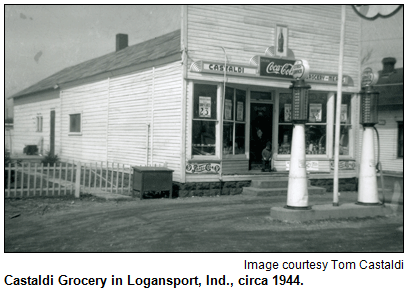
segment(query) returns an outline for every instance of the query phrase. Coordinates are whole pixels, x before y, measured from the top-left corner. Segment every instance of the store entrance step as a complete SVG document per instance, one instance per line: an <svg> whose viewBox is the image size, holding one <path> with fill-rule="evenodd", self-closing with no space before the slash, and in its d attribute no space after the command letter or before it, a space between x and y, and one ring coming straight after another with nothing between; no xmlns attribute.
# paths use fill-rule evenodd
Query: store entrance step
<svg viewBox="0 0 407 291"><path fill-rule="evenodd" d="M289 177L271 177L266 179L262 179L252 180L250 187L243 187L242 194L260 196L271 196L286 195L288 190L288 183ZM308 184L308 195L322 195L326 193L326 188L312 186Z"/></svg>

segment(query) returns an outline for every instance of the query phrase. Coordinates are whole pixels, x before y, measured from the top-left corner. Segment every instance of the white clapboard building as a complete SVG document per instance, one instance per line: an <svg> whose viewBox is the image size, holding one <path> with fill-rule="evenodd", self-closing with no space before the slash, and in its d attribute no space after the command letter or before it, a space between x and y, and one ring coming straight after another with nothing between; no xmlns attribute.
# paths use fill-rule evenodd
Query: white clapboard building
<svg viewBox="0 0 407 291"><path fill-rule="evenodd" d="M308 116L306 127L306 167L312 179L333 179L335 109L338 78L338 68L341 22L341 6L331 5L184 5L180 11L181 23L180 30L128 47L126 34L116 36L117 51L65 69L14 95L14 131L13 152L22 152L25 146L31 144L38 145L43 153L50 151L57 154L61 159L94 162L104 161L134 165L150 165L163 162L173 171L173 180L180 183L226 181L247 181L260 176L287 172L289 168L292 132L291 110L292 96L292 66L295 60L306 60L311 68L306 82L310 85ZM362 65L362 21L350 5L346 5L345 39L343 65L339 178L356 178L358 173L362 127L359 123L359 99ZM383 133L383 156L397 154L398 129L402 121L401 109L397 111L401 118L393 120L394 108L390 106L380 112L381 119L387 120L378 131ZM273 156L272 167L276 172L261 173L261 153L267 142L271 143ZM398 156L396 161L382 162L385 170L402 172L402 157Z"/></svg>

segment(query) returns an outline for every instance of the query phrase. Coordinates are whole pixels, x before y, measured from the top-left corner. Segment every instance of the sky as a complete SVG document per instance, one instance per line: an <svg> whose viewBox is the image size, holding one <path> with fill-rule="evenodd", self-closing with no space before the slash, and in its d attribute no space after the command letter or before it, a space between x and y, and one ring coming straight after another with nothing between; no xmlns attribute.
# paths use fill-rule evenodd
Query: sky
<svg viewBox="0 0 407 291"><path fill-rule="evenodd" d="M4 5L5 25L4 31L5 47L5 86L4 90L6 98L30 86L63 69L115 51L115 37L117 33L129 34L129 45L133 45L181 28L181 5ZM13 117L12 110L8 109L4 114ZM10 108L11 99L6 101L6 108Z"/></svg>

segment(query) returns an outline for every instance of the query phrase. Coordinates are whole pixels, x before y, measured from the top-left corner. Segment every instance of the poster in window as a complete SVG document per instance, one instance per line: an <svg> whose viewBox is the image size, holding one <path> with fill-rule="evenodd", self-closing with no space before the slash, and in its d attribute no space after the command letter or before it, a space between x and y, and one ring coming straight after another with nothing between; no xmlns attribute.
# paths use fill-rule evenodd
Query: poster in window
<svg viewBox="0 0 407 291"><path fill-rule="evenodd" d="M211 118L211 97L209 97L199 96L199 117L204 118Z"/></svg>
<svg viewBox="0 0 407 291"><path fill-rule="evenodd" d="M243 102L239 101L237 103L237 121L243 121L243 111L244 105L243 107Z"/></svg>
<svg viewBox="0 0 407 291"><path fill-rule="evenodd" d="M232 118L232 100L228 99L226 99L225 102L225 120L231 120Z"/></svg>
<svg viewBox="0 0 407 291"><path fill-rule="evenodd" d="M322 120L322 104L310 103L309 106L309 122L321 122Z"/></svg>
<svg viewBox="0 0 407 291"><path fill-rule="evenodd" d="M291 122L291 104L284 104L284 121L287 122Z"/></svg>
<svg viewBox="0 0 407 291"><path fill-rule="evenodd" d="M346 123L347 119L347 104L341 104L341 109L340 122Z"/></svg>

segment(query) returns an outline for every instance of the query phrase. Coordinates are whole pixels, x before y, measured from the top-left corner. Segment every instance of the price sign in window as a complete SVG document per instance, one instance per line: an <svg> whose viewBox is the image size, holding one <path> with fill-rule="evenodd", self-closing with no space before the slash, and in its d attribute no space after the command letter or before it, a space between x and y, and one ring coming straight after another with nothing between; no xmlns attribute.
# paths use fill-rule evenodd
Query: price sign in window
<svg viewBox="0 0 407 291"><path fill-rule="evenodd" d="M228 99L226 99L225 102L225 117L224 115L225 120L231 120L232 118L232 100Z"/></svg>
<svg viewBox="0 0 407 291"><path fill-rule="evenodd" d="M243 117L244 103L240 101L238 101L237 104L237 113L236 120L239 121L244 121Z"/></svg>
<svg viewBox="0 0 407 291"><path fill-rule="evenodd" d="M211 118L211 97L209 97L199 96L199 117L206 118Z"/></svg>
<svg viewBox="0 0 407 291"><path fill-rule="evenodd" d="M309 103L309 122L321 122L322 120L322 104Z"/></svg>

